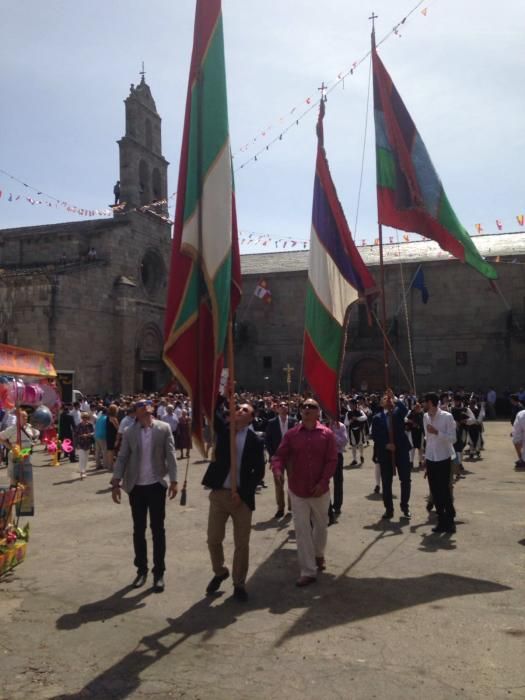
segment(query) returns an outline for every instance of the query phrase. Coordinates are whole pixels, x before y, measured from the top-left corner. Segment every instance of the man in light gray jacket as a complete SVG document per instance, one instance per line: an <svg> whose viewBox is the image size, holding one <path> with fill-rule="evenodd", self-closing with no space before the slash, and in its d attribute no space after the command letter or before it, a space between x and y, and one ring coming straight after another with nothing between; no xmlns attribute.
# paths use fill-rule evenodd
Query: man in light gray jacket
<svg viewBox="0 0 525 700"><path fill-rule="evenodd" d="M133 521L134 563L137 569L137 575L133 583L134 587L139 588L146 583L148 568L146 536L145 538L148 510L153 542L153 564L154 590L161 593L164 589L164 580L166 543L164 524L167 485L164 478L167 474L170 482L169 489L169 498L173 499L177 493L177 469L175 447L172 432L167 423L153 419L151 401L140 401L135 404L136 414L136 422L124 432L121 447L113 470L112 489L112 498L115 503L121 503L121 485L129 497Z"/></svg>

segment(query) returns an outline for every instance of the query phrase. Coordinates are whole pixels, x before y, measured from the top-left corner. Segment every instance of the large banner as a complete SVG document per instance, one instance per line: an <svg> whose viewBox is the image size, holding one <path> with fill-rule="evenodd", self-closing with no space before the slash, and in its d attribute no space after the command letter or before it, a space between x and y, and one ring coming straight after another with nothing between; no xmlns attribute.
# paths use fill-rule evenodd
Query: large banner
<svg viewBox="0 0 525 700"><path fill-rule="evenodd" d="M24 375L56 378L57 374L53 362L53 354L40 352L33 350L4 344L0 344L0 374L13 375Z"/></svg>

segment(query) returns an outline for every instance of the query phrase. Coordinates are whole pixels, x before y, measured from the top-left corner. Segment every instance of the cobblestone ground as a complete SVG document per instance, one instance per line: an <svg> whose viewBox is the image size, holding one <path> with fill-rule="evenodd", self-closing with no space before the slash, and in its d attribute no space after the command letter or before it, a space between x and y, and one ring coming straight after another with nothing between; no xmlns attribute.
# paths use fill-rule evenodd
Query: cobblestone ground
<svg viewBox="0 0 525 700"><path fill-rule="evenodd" d="M433 536L425 507L426 482L418 471L413 474L412 520L382 523L382 501L372 493L374 482L370 446L363 467L345 470L345 499L340 523L330 528L326 570L315 585L299 590L294 585L297 569L293 524L287 520L276 523L273 487L258 495L252 537L248 604L234 602L229 581L222 596L207 598L202 594L211 575L206 545L207 492L199 485L205 463L191 462L187 506L181 507L178 499L169 504L167 518L168 553L165 594L129 588L133 577L130 506L111 503L108 474L91 471L82 483L67 462L54 469L40 450L35 457L36 515L31 521L32 534L27 560L8 578L0 582L0 697L9 700L51 698L140 698L231 699L284 697L288 700L307 697L402 700L525 698L525 604L524 587L525 521L525 473L515 472L508 423L488 423L482 462L466 462L468 473L455 487L459 526L456 536ZM225 548L231 562L232 540L230 527Z"/></svg>

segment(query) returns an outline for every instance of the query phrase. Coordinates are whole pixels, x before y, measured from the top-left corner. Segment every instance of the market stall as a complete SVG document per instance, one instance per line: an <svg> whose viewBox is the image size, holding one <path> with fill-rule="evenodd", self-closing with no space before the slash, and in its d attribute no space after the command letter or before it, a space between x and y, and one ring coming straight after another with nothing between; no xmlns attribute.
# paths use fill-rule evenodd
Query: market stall
<svg viewBox="0 0 525 700"><path fill-rule="evenodd" d="M19 527L20 516L34 516L34 496L31 458L32 448L43 432L52 430L60 404L59 396L54 385L56 374L51 354L4 344L0 344L0 411L9 413L14 411L16 423L8 424L0 434L3 444L9 451L8 474L10 483L0 488L0 577L23 561L26 555L30 526ZM31 423L26 423L26 412L21 407L32 408Z"/></svg>

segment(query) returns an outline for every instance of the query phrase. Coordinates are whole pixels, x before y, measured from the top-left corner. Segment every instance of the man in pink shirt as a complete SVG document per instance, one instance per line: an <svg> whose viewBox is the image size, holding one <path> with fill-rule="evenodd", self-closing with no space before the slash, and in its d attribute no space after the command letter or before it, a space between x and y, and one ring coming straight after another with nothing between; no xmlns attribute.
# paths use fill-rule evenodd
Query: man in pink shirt
<svg viewBox="0 0 525 700"><path fill-rule="evenodd" d="M271 461L273 472L276 478L283 479L283 473L287 472L297 544L300 570L300 576L295 585L301 587L306 586L316 581L317 572L325 568L324 556L327 538L327 514L330 501L329 483L334 474L337 464L337 449L335 437L332 430L319 422L319 404L313 398L306 398L301 406L301 423L286 432L282 441Z"/></svg>

